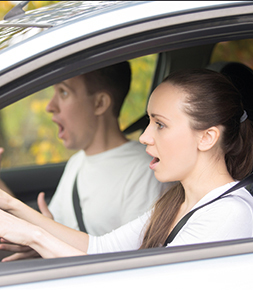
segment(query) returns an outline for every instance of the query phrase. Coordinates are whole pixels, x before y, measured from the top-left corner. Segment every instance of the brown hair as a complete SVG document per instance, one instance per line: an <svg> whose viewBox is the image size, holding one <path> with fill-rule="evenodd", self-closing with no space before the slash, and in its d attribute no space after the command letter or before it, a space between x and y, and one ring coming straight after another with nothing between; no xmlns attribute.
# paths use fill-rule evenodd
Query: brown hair
<svg viewBox="0 0 253 290"><path fill-rule="evenodd" d="M186 92L187 96L184 101L184 110L190 117L190 123L193 130L205 130L213 126L223 125L223 132L221 136L221 148L224 153L226 165L229 173L236 181L244 178L252 171L253 161L253 132L251 120L247 119L241 123L240 119L244 112L240 93L226 77L216 72L208 70L196 69L176 72L168 76L163 82L167 82L181 89ZM181 206L184 201L185 197L184 189L180 182L161 197L154 206L150 222L147 226L141 249L146 248L157 247L164 243Z"/></svg>
<svg viewBox="0 0 253 290"><path fill-rule="evenodd" d="M87 91L87 93L91 95L97 92L102 91L107 92L110 96L112 101L113 107L113 113L115 117L119 116L121 108L125 98L129 91L131 80L131 71L130 64L126 61L120 63L90 72L83 75Z"/></svg>

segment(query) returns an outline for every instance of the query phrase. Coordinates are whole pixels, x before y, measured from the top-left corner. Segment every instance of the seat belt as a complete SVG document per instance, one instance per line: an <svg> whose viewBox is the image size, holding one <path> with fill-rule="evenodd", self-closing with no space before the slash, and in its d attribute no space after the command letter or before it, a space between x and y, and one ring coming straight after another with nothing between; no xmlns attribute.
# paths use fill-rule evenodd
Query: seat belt
<svg viewBox="0 0 253 290"><path fill-rule="evenodd" d="M167 238L163 246L166 247L168 243L171 243L174 239L183 226L184 226L191 216L198 210L220 199L224 197L225 198L227 194L239 189L239 188L244 187L249 184L252 183L253 183L253 173L252 173L244 179L239 182L231 188L216 198L194 209L185 215L177 224L173 229Z"/></svg>
<svg viewBox="0 0 253 290"><path fill-rule="evenodd" d="M77 175L74 182L73 189L72 197L75 214L78 224L79 230L84 232L87 233L87 232L83 219L82 209L81 209L79 196L77 186L77 179L78 173Z"/></svg>

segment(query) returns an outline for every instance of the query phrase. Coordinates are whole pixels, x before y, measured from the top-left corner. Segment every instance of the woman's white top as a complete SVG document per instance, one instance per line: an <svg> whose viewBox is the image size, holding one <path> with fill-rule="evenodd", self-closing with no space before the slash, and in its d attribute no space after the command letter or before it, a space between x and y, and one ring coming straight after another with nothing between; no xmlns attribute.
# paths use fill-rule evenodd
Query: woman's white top
<svg viewBox="0 0 253 290"><path fill-rule="evenodd" d="M253 237L253 198L249 192L243 188L240 189L232 192L225 197L196 211L182 228L174 239L167 247L171 246L192 244L236 239ZM146 225L148 224L151 213L150 211L121 227L105 235L98 237L89 235L89 245L87 253L91 254L133 250L137 250L141 245ZM213 190L204 196L192 209L200 206L212 200L220 195L237 183L232 182Z"/></svg>

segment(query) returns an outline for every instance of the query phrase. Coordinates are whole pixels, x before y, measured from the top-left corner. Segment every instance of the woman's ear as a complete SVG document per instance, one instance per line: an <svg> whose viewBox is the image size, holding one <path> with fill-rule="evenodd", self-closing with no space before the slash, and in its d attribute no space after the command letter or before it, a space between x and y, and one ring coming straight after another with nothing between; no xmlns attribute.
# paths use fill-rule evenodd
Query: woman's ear
<svg viewBox="0 0 253 290"><path fill-rule="evenodd" d="M94 109L95 115L101 115L105 113L110 106L111 104L111 98L107 93L103 92L98 92L100 93L96 93L94 97L95 99L95 111Z"/></svg>
<svg viewBox="0 0 253 290"><path fill-rule="evenodd" d="M219 140L220 134L220 130L218 127L214 126L215 127L210 127L209 129L202 131L200 137L199 141L198 148L200 151L207 151L214 147L214 146L217 142Z"/></svg>

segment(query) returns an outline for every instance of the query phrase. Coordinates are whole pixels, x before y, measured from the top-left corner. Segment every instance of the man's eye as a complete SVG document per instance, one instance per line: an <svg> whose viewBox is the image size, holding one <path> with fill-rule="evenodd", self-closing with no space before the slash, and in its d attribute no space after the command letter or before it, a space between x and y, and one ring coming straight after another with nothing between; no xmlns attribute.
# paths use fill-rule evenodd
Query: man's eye
<svg viewBox="0 0 253 290"><path fill-rule="evenodd" d="M68 96L68 92L63 89L60 89L59 91L61 96L64 98Z"/></svg>

